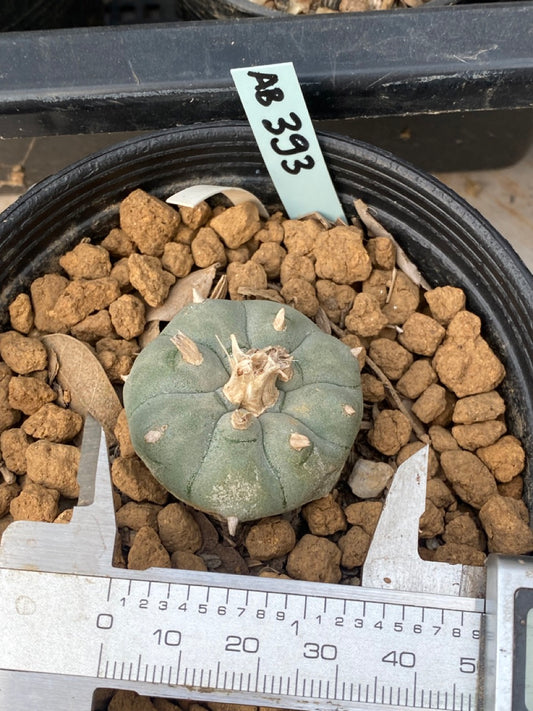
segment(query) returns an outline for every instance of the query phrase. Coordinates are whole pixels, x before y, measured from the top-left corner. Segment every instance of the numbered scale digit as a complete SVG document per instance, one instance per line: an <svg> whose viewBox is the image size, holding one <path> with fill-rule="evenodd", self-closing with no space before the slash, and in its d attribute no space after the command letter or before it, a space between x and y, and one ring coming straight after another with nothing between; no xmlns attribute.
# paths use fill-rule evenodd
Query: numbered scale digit
<svg viewBox="0 0 533 711"><path fill-rule="evenodd" d="M114 578L108 586L104 608L95 615L99 644L97 675L100 679L162 684L235 693L241 701L258 694L274 706L281 695L291 705L307 704L319 708L326 702L334 702L339 708L394 707L460 710L476 709L482 601L451 599L452 607L437 607L435 601L406 604L398 594L359 590L353 598L340 598L338 588L332 596L326 585L323 595L198 585L187 585ZM450 689L445 685L441 663L447 664L456 681Z"/></svg>

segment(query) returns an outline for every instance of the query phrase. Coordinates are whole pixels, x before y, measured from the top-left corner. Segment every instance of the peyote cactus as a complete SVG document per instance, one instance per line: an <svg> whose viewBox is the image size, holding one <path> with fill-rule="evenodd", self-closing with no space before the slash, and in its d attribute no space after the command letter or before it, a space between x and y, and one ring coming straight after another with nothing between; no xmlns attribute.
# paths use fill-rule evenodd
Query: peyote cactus
<svg viewBox="0 0 533 711"><path fill-rule="evenodd" d="M336 483L359 428L362 415L362 401L358 363L347 345L320 330L313 322L293 308L266 301L207 300L185 306L159 336L140 353L124 386L124 403L134 448L154 475L174 496L202 510L222 515L233 530L238 522L287 512L328 493Z"/></svg>

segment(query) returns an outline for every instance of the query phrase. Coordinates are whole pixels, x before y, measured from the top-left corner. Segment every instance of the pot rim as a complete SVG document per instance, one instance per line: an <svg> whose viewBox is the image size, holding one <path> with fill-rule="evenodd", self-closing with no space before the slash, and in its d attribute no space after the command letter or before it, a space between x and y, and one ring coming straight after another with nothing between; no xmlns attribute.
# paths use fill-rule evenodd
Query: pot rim
<svg viewBox="0 0 533 711"><path fill-rule="evenodd" d="M418 168L412 163L384 149L364 141L330 131L316 130L322 148L328 148L330 143L349 145L356 148L361 158L377 158L390 173L401 172L403 176L422 186L431 186L435 199L445 203L451 200L466 213L470 214L501 248L505 250L519 269L524 270L527 281L533 291L533 274L527 267L510 242L473 206L434 176ZM122 148L131 149L148 141L158 141L201 131L215 131L227 129L238 129L245 138L254 137L247 121L226 121L203 122L146 133L110 145L78 160L34 184L0 214L0 238L3 224L9 221L15 213L23 207L27 201L32 200L42 192L46 193L50 188L55 189L57 182L63 180L67 181L72 172L82 171L94 161L105 160L107 156L112 155Z"/></svg>
<svg viewBox="0 0 533 711"><path fill-rule="evenodd" d="M332 132L316 130L323 151L345 145L355 150L358 160L375 166L377 172L389 173L405 183L430 193L430 199L443 205L453 204L454 212L460 220L470 223L474 221L484 244L511 261L514 275L520 277L521 287L533 295L533 275L513 247L480 212L436 177L418 168L410 162L398 157L386 150L355 138ZM11 221L16 221L21 211L31 211L34 201L47 200L50 193L55 193L62 184L67 188L70 184L70 179L75 173L77 182L94 174L95 164L113 163L118 152L125 150L134 154L136 148L155 143L164 148L166 143L174 145L176 137L185 137L198 133L204 133L207 146L210 132L220 134L228 131L239 134L230 137L254 141L252 131L247 121L226 121L204 122L146 133L113 144L80 159L36 183L0 214L0 240L10 233ZM342 154L340 147L337 153Z"/></svg>

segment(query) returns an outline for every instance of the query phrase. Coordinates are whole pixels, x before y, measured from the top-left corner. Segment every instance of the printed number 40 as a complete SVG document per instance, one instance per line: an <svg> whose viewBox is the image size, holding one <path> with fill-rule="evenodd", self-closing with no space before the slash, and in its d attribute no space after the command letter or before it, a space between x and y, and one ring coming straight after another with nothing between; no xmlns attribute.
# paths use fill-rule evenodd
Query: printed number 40
<svg viewBox="0 0 533 711"><path fill-rule="evenodd" d="M391 664L394 666L398 665L405 668L411 668L415 667L416 662L416 658L414 653L407 651L399 651L394 650L389 652L383 656L381 661Z"/></svg>

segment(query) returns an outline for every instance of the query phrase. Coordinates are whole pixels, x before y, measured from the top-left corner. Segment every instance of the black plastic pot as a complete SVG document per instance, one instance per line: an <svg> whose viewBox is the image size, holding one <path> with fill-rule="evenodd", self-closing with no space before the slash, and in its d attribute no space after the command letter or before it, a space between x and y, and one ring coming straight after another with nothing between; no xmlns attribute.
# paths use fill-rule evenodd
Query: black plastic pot
<svg viewBox="0 0 533 711"><path fill-rule="evenodd" d="M104 4L102 0L104 14L104 23L111 25L126 25L152 23L175 22L182 19L180 0L108 0Z"/></svg>
<svg viewBox="0 0 533 711"><path fill-rule="evenodd" d="M102 0L85 0L81 3L77 0L3 0L0 15L0 31L11 31L34 30L75 27L84 27L102 24L104 15Z"/></svg>
<svg viewBox="0 0 533 711"><path fill-rule="evenodd" d="M271 9L255 3L251 0L182 0L185 19L223 19L241 17L269 17L278 16L286 14L280 11ZM435 6L444 5L460 4L462 2L467 3L472 0L426 0L426 4Z"/></svg>
<svg viewBox="0 0 533 711"><path fill-rule="evenodd" d="M510 431L521 440L528 454L527 494L532 493L533 429L533 323L531 317L533 298L533 276L508 243L470 206L440 182L380 149L338 135L318 134L338 194L348 215L353 214L353 198L363 198L397 239L433 286L448 284L462 287L467 295L467 307L482 318L485 337L506 366L507 376L501 390L508 404L507 419ZM280 204L248 125L239 123L222 123L175 129L129 140L87 158L34 186L2 215L0 223L0 310L6 326L8 303L35 278L51 268L58 256L78 242L81 237L101 238L118 222L118 203L137 186L163 198L184 187L199 183L245 186L271 206Z"/></svg>
<svg viewBox="0 0 533 711"><path fill-rule="evenodd" d="M342 133L387 149L431 172L499 168L513 164L525 154L533 139L533 70L529 29L533 24L533 1L397 9L393 11L291 16L279 11L263 17L226 15L230 0L181 0L208 17L214 9L223 20L191 22L164 22L40 32L0 33L0 138L10 138L125 131L156 130L200 122L244 119L244 113L231 76L232 68L293 61L310 114L320 129ZM109 22L124 22L133 10L138 21L157 10L160 20L168 19L172 8L180 15L179 0L131 0L111 0L107 7ZM239 0L243 8L262 9L248 0Z"/></svg>
<svg viewBox="0 0 533 711"><path fill-rule="evenodd" d="M279 16L284 13L258 5L250 0L182 0L182 5L185 19L218 19L242 17L268 17Z"/></svg>

